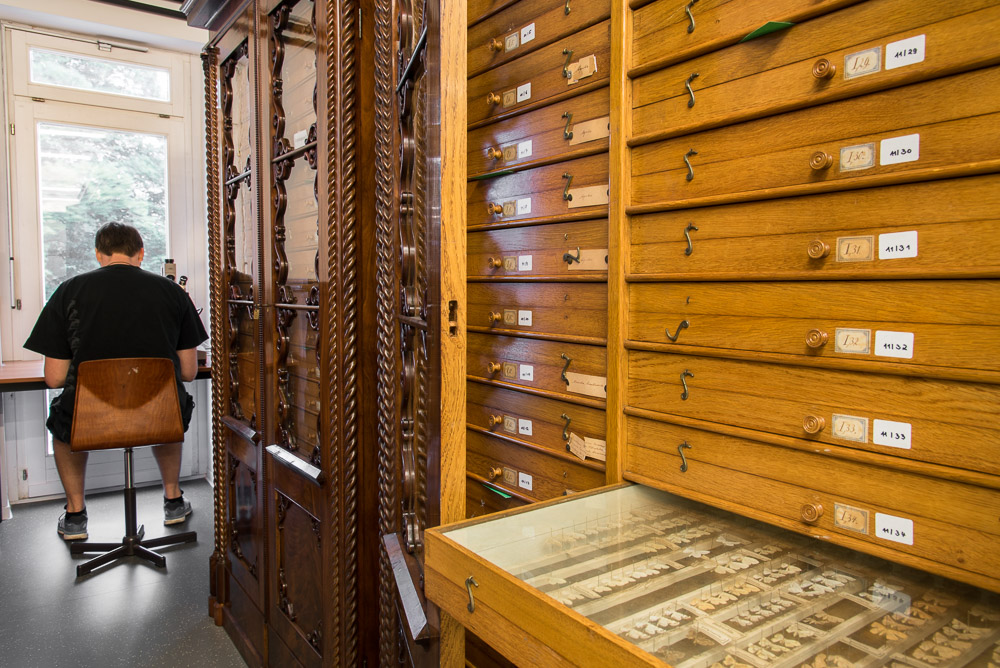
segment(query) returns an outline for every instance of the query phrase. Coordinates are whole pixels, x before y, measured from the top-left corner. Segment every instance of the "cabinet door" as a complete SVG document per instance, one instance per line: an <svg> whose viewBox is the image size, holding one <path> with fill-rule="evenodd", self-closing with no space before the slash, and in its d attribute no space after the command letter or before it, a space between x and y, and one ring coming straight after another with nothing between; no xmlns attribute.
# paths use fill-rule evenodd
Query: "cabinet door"
<svg viewBox="0 0 1000 668"><path fill-rule="evenodd" d="M376 240L377 328L372 332L378 352L378 511L381 546L379 565L380 664L451 664L440 653L453 646L457 660L462 660L463 630L440 616L424 596L424 528L464 517L465 496L465 286L465 102L464 97L465 31L451 28L466 25L465 3L376 1Z"/></svg>

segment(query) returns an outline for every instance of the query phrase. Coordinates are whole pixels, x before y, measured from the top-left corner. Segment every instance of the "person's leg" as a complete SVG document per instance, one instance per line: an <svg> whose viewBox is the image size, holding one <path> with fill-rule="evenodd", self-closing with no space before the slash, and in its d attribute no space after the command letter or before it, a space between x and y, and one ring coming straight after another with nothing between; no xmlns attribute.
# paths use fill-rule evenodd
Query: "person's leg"
<svg viewBox="0 0 1000 668"><path fill-rule="evenodd" d="M164 490L164 497L168 499L174 499L181 496L181 491L179 485L179 478L182 456L182 442L153 446L152 451L160 471Z"/></svg>
<svg viewBox="0 0 1000 668"><path fill-rule="evenodd" d="M85 476L88 457L89 452L73 452L68 444L53 437L54 456L58 473L66 494L67 503L66 508L67 512L79 512L85 509Z"/></svg>

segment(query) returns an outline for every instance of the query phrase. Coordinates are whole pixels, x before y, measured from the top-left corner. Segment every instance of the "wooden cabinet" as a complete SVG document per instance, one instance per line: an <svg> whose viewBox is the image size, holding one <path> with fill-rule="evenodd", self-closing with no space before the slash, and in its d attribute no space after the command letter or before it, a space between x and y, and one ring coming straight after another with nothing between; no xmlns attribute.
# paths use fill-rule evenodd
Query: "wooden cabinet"
<svg viewBox="0 0 1000 668"><path fill-rule="evenodd" d="M492 229L468 233L467 262L469 280L519 280L528 279L573 281L607 281L608 231L607 218L598 220L524 227Z"/></svg>

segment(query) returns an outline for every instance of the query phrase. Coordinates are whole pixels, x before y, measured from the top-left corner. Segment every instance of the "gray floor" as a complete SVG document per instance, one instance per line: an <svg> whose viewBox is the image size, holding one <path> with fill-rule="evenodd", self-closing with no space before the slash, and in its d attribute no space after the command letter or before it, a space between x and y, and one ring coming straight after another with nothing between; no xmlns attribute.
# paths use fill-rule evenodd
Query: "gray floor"
<svg viewBox="0 0 1000 668"><path fill-rule="evenodd" d="M182 485L195 510L187 523L168 529L162 525L162 487L150 487L138 491L138 517L150 539L172 531L197 530L199 542L162 549L168 565L162 570L134 558L77 580L74 567L86 557L72 555L55 530L63 502L46 502L14 506L14 518L0 523L0 668L100 668L133 664L154 667L180 667L242 668L245 664L221 627L216 627L207 614L209 557L213 548L212 490L206 481L190 481ZM89 534L92 541L117 542L125 531L121 492L88 496Z"/></svg>

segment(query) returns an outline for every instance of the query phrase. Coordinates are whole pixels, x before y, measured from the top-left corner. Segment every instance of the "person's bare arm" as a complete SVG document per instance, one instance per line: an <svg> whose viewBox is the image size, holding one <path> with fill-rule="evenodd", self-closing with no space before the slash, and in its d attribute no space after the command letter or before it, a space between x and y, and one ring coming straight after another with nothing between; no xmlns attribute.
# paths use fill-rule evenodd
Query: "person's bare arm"
<svg viewBox="0 0 1000 668"><path fill-rule="evenodd" d="M44 359L44 379L47 386L53 389L64 387L70 365L71 360L65 359L52 358L46 356Z"/></svg>
<svg viewBox="0 0 1000 668"><path fill-rule="evenodd" d="M177 352L180 364L181 377L183 381L189 382L195 380L198 371L197 352L196 348L178 350Z"/></svg>

